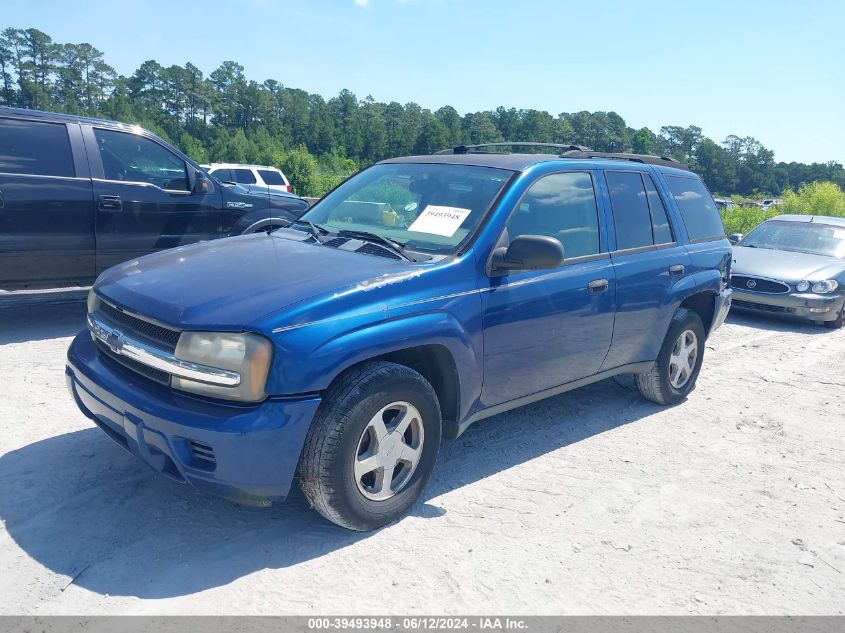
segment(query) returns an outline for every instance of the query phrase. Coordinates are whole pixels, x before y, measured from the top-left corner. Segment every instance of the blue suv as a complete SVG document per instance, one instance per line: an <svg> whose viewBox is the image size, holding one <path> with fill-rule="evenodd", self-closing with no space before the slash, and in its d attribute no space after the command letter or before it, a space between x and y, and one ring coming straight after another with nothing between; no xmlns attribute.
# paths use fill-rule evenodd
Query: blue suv
<svg viewBox="0 0 845 633"><path fill-rule="evenodd" d="M695 387L708 335L722 323L729 309L731 252L713 198L697 176L667 158L599 153L570 146L561 153L505 153L462 146L438 154L386 160L362 171L333 190L292 226L274 231L177 248L127 262L102 273L89 296L88 331L77 336L68 351L67 384L80 409L121 446L173 480L244 503L267 506L286 497L295 477L311 504L328 520L355 530L370 530L396 519L421 495L434 466L442 438L454 438L481 419L618 374L634 374L642 396L661 405L680 402Z"/></svg>

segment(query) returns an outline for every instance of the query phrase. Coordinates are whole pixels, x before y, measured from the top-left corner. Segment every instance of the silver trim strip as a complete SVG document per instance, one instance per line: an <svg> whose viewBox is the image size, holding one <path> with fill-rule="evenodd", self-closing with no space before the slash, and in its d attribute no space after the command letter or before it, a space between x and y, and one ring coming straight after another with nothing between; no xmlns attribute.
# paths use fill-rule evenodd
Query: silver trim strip
<svg viewBox="0 0 845 633"><path fill-rule="evenodd" d="M213 367L179 359L172 354L128 337L117 329L111 327L96 319L92 314L87 314L88 327L92 335L103 343L116 355L120 355L145 365L178 377L214 385L229 387L237 387L241 381L241 375L237 372Z"/></svg>

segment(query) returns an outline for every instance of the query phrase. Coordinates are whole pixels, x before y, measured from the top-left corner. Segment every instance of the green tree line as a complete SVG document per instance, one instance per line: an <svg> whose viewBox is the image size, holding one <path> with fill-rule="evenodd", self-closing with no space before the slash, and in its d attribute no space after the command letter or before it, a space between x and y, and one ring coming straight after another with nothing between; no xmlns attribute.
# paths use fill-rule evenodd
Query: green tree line
<svg viewBox="0 0 845 633"><path fill-rule="evenodd" d="M415 103L379 102L369 96L361 100L348 89L329 99L270 79L260 82L245 77L243 65L227 60L206 77L194 64L164 66L153 60L146 61L130 76L119 75L105 60L104 53L89 44L61 44L37 29L6 28L0 35L0 104L94 116L141 124L167 139L199 162L221 161L267 163L283 167L300 195L319 195L362 166L388 157L433 151L460 144L523 140L584 145L598 151L627 151L671 156L686 163L702 176L713 192L746 196L777 193L815 181L830 181L845 188L845 169L837 162L807 164L775 162L774 153L752 137L730 136L719 143L703 135L701 127L666 125L656 132L648 128L633 129L615 112L561 112L556 115L541 110L500 107L490 110L461 114L449 104L432 111Z"/></svg>

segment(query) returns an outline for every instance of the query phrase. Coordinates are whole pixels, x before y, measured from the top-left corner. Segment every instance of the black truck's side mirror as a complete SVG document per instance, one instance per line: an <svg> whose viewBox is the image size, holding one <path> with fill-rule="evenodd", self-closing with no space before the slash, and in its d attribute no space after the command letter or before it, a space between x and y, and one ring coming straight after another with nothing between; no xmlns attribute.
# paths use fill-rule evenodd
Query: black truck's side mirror
<svg viewBox="0 0 845 633"><path fill-rule="evenodd" d="M743 239L744 235L745 234L739 233L734 233L729 236L728 239L731 244L737 244Z"/></svg>
<svg viewBox="0 0 845 633"><path fill-rule="evenodd" d="M522 235L513 239L508 247L500 247L494 250L492 260L492 271L553 269L560 266L564 259L564 248L560 241L552 237L537 235Z"/></svg>
<svg viewBox="0 0 845 633"><path fill-rule="evenodd" d="M201 170L195 169L189 166L188 169L190 192L196 194L203 194L208 192L208 181L205 175Z"/></svg>

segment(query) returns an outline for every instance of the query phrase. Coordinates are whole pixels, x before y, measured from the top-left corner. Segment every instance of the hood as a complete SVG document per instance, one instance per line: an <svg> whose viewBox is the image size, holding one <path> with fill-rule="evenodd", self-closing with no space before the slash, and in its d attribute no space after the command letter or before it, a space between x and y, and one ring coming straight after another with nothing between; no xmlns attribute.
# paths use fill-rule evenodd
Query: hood
<svg viewBox="0 0 845 633"><path fill-rule="evenodd" d="M391 275L399 275L419 269L419 264L383 257L356 253L318 245L310 241L296 241L262 233L180 247L127 262L104 272L95 284L96 293L126 309L178 328L239 330L263 316L317 296L330 295Z"/></svg>
<svg viewBox="0 0 845 633"><path fill-rule="evenodd" d="M843 274L845 270L845 261L831 257L777 250L737 246L733 248L733 258L732 273L737 274L758 276L790 282L796 282L801 280L818 281L823 279L836 278Z"/></svg>

